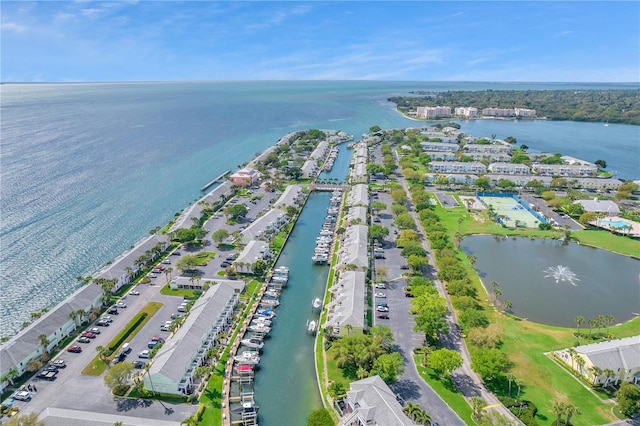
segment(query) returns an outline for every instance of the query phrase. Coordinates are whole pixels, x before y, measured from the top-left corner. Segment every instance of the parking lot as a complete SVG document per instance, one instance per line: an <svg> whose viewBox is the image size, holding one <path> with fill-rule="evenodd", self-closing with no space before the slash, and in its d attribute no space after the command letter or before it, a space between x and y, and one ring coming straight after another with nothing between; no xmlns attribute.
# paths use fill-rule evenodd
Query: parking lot
<svg viewBox="0 0 640 426"><path fill-rule="evenodd" d="M171 315L177 313L183 297L160 295L160 289L167 283L168 275L159 272L148 284L140 284L131 289L139 295L128 294L119 301L127 306L116 309L118 314L107 314L112 320L108 326L86 325L84 329L97 328L100 333L88 339L88 344L75 341L71 345L79 345L83 350L79 353L72 353L64 350L55 358L65 360L66 368L60 369L53 380L33 378L27 385L31 387L31 401L14 401L12 405L18 407L22 413L30 412L45 413L40 415L50 424L75 425L107 424L89 421L94 413L103 413L98 417L110 419L108 424L125 420L125 424L148 424L149 419L154 420L154 424L177 425L196 411L197 406L163 403L147 400L132 400L112 396L103 381L103 375L97 376L84 375L80 372L97 356L96 347L106 346L147 303L152 301L162 303L162 307L129 342L131 350L125 360L131 362L138 360L138 353L149 349L148 343L154 336L167 339L170 333L161 330L161 326L171 319ZM207 231L205 247L199 248L178 248L179 255L168 255L161 267L172 268L172 278L181 274L175 265L182 255L195 254L200 251L216 252L216 256L205 266L197 268L200 276L207 278L219 278L217 273L225 268L220 264L237 250L220 251L211 239L213 232L222 228L231 233L245 229L260 213L269 209L272 201L278 198L279 193L258 189L253 191L253 195L263 195L261 199L249 201L249 197L236 197L229 202L245 204L249 211L245 220L233 225L228 225L223 214L210 218L203 227ZM65 412L66 418L57 419L56 415L47 416L45 412L49 408L51 413ZM133 370L140 373L145 370Z"/></svg>

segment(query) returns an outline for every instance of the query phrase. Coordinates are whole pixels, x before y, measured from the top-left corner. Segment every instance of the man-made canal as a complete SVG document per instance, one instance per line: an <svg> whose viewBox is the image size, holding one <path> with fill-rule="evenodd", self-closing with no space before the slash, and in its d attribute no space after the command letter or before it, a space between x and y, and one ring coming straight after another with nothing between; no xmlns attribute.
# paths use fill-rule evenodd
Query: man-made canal
<svg viewBox="0 0 640 426"><path fill-rule="evenodd" d="M509 300L513 304L511 310L517 316L545 324L568 327L575 326L575 316L583 316L586 320L595 319L597 315L614 315L617 323L632 319L639 312L640 288L640 261L610 252L572 243L565 245L558 240L521 238L517 237L509 238L489 236L471 236L463 240L462 247L465 253L477 255L475 267L489 294L493 298L491 282L498 281L500 291L499 300L503 302Z"/></svg>
<svg viewBox="0 0 640 426"><path fill-rule="evenodd" d="M316 192L311 194L279 259L276 266L284 265L290 268L288 285L281 295L280 305L276 310L277 315L274 319L270 336L265 342L259 370L255 379L255 395L256 403L259 407L260 424L269 425L304 425L310 412L323 406L317 384L314 357L314 337L306 332L306 321L312 317L317 318L318 314L312 312L312 299L323 296L329 270L328 266L314 265L311 261L315 245L315 240L323 224L330 197L329 192Z"/></svg>

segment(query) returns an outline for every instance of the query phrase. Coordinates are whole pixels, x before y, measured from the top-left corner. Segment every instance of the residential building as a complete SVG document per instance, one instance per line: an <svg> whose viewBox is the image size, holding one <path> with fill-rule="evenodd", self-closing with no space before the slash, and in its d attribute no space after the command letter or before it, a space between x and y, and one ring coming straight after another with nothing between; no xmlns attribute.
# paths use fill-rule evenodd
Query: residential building
<svg viewBox="0 0 640 426"><path fill-rule="evenodd" d="M358 268L369 267L368 252L368 227L365 225L350 225L346 230L342 237L340 247L338 253L337 265L354 265Z"/></svg>
<svg viewBox="0 0 640 426"><path fill-rule="evenodd" d="M471 157L475 161L479 161L486 160L492 162L503 162L508 163L511 159L511 155L509 154L492 153L486 152L487 153L479 152L466 152L464 157Z"/></svg>
<svg viewBox="0 0 640 426"><path fill-rule="evenodd" d="M464 146L464 150L468 153L487 153L504 154L508 154L512 151L512 147L507 145L499 144L487 144L489 145L469 143Z"/></svg>
<svg viewBox="0 0 640 426"><path fill-rule="evenodd" d="M329 145L327 141L320 141L314 151L310 155L309 159L318 161L319 160L324 160L325 157L329 148Z"/></svg>
<svg viewBox="0 0 640 426"><path fill-rule="evenodd" d="M241 240L246 245L249 241L262 238L265 239L270 235L277 233L288 220L285 212L276 208L268 211L262 216L255 219L254 222L241 232Z"/></svg>
<svg viewBox="0 0 640 426"><path fill-rule="evenodd" d="M305 196L300 185L288 185L280 196L273 204L274 207L284 209L288 206L298 207Z"/></svg>
<svg viewBox="0 0 640 426"><path fill-rule="evenodd" d="M367 206L369 205L368 186L365 184L358 184L352 186L347 197L346 202L348 206L353 206L358 205Z"/></svg>
<svg viewBox="0 0 640 426"><path fill-rule="evenodd" d="M456 159L456 154L452 151L423 151L429 156L432 161L455 161Z"/></svg>
<svg viewBox="0 0 640 426"><path fill-rule="evenodd" d="M202 214L203 206L203 202L212 207L216 202L222 202L232 195L232 182L227 180L222 183L203 197L196 203L191 205L180 214L169 230L171 232L181 229L189 228L194 225L194 219L199 220Z"/></svg>
<svg viewBox="0 0 640 426"><path fill-rule="evenodd" d="M457 129L453 129L454 131L449 132L445 133L440 131L422 130L420 133L421 135L426 137L434 142L439 142L443 143L456 144L458 141L457 135L459 134Z"/></svg>
<svg viewBox="0 0 640 426"><path fill-rule="evenodd" d="M492 174L488 174L484 176L489 178L492 184L495 185L502 179L507 179L512 181L518 186L527 186L529 182L534 180L542 183L543 186L548 187L551 185L552 177L545 176L525 175L512 175Z"/></svg>
<svg viewBox="0 0 640 426"><path fill-rule="evenodd" d="M312 160L310 159L306 161L305 162L301 169L302 174L301 177L308 179L314 177L315 177L319 170L316 160Z"/></svg>
<svg viewBox="0 0 640 426"><path fill-rule="evenodd" d="M254 184L258 181L260 177L260 173L255 169L249 167L245 167L238 170L234 173L230 175L230 180L234 185L243 186L250 186Z"/></svg>
<svg viewBox="0 0 640 426"><path fill-rule="evenodd" d="M580 204L586 212L601 213L607 216L616 216L620 214L620 210L618 206L615 202L608 200L600 200L595 198L592 200L578 200L573 203L576 204Z"/></svg>
<svg viewBox="0 0 640 426"><path fill-rule="evenodd" d="M451 115L451 108L447 106L437 106L433 107L417 107L417 111L416 116L427 119L432 119L450 117Z"/></svg>
<svg viewBox="0 0 640 426"><path fill-rule="evenodd" d="M523 164L516 164L500 162L496 162L489 165L488 170L492 173L498 174L519 175L530 175L530 169L527 165Z"/></svg>
<svg viewBox="0 0 640 426"><path fill-rule="evenodd" d="M112 290L115 293L123 286L130 283L133 278L137 276L144 266L144 265L137 260L144 258L148 255L147 262L152 262L159 258L163 252L167 249L170 243L169 237L165 235L154 234L143 239L139 242L130 250L118 256L109 264L105 266L92 276L94 281L101 278L111 280L115 280L115 284Z"/></svg>
<svg viewBox="0 0 640 426"><path fill-rule="evenodd" d="M596 385L613 383L617 385L621 381L625 381L640 385L640 335L624 338L574 347L578 357L584 360L584 366L580 367L566 350L556 352L566 363L579 371L583 376ZM593 367L599 367L599 374L595 377Z"/></svg>
<svg viewBox="0 0 640 426"><path fill-rule="evenodd" d="M435 161L429 163L429 167L431 172L436 173L469 173L484 174L486 171L486 167L484 164L477 162L457 162Z"/></svg>
<svg viewBox="0 0 640 426"><path fill-rule="evenodd" d="M367 208L363 206L353 206L355 207L350 207L347 213L344 217L345 221L352 222L358 222L366 225L367 219Z"/></svg>
<svg viewBox="0 0 640 426"><path fill-rule="evenodd" d="M60 343L85 321L93 308L100 307L102 303L103 290L95 284L88 284L81 287L61 302L7 341L0 344L0 377L4 376L14 367L18 375L24 374L29 361L38 358L43 352L43 348L40 343L39 335L45 335L49 342L46 347L47 352ZM7 386L6 382L0 382L0 392Z"/></svg>
<svg viewBox="0 0 640 426"><path fill-rule="evenodd" d="M491 108L486 108L482 109L482 115L484 116L507 117L511 117L515 116L515 109L511 108L495 108L489 107Z"/></svg>
<svg viewBox="0 0 640 426"><path fill-rule="evenodd" d="M326 307L328 311L326 324L324 325L333 327L334 334L339 335L343 334L344 328L347 325L360 330L364 329L366 324L365 295L365 291L366 275L364 271L345 271L341 272L329 290L332 294L331 300Z"/></svg>
<svg viewBox="0 0 640 426"><path fill-rule="evenodd" d="M421 142L420 144L422 149L426 151L445 151L456 152L459 150L459 146L455 143L433 142Z"/></svg>
<svg viewBox="0 0 640 426"><path fill-rule="evenodd" d="M149 391L179 395L191 394L196 386L195 372L198 367L202 366L205 360L207 351L217 345L219 335L228 331L233 319L234 310L237 305L240 293L244 290L244 282L240 280L216 280L214 284L195 302L181 327L171 336L167 340L158 351L148 373L144 375L144 388Z"/></svg>
<svg viewBox="0 0 640 426"><path fill-rule="evenodd" d="M399 426L414 426L415 424L409 417L404 414L403 408L396 398L396 395L380 377L377 375L350 383L350 389L347 393L346 397L342 402L338 404L341 414L340 424L347 426L374 426L378 425Z"/></svg>
<svg viewBox="0 0 640 426"><path fill-rule="evenodd" d="M515 108L514 110L516 117L535 117L536 115L536 111L535 109Z"/></svg>
<svg viewBox="0 0 640 426"><path fill-rule="evenodd" d="M455 115L467 118L472 117L476 117L478 114L478 109L474 107L456 107L455 110Z"/></svg>
<svg viewBox="0 0 640 426"><path fill-rule="evenodd" d="M624 183L618 179L612 179L590 178L578 178L577 180L579 187L585 189L608 190L616 190Z"/></svg>
<svg viewBox="0 0 640 426"><path fill-rule="evenodd" d="M579 177L596 176L597 172L597 166L589 163L585 164L576 164L572 165L568 164L547 164L537 163L532 166L533 172L538 175L545 176L570 177Z"/></svg>
<svg viewBox="0 0 640 426"><path fill-rule="evenodd" d="M235 267L237 272L249 274L253 273L253 264L259 260L267 261L273 256L269 249L269 245L266 241L253 240L248 242L245 247L234 262Z"/></svg>

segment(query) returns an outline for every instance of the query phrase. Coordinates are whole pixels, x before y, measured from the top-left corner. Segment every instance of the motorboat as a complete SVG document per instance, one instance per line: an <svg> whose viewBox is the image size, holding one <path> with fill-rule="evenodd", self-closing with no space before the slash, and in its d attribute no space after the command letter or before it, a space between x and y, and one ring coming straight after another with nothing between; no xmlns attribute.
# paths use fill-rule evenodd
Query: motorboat
<svg viewBox="0 0 640 426"><path fill-rule="evenodd" d="M255 365L259 364L260 361L260 357L257 351L245 351L238 355L234 356L234 361L240 364Z"/></svg>
<svg viewBox="0 0 640 426"><path fill-rule="evenodd" d="M253 372L253 366L248 364L239 364L241 365L236 365L234 368L237 373L239 374Z"/></svg>
<svg viewBox="0 0 640 426"><path fill-rule="evenodd" d="M263 333L267 334L269 333L271 329L272 328L265 324L253 324L248 327L248 330L255 332Z"/></svg>
<svg viewBox="0 0 640 426"><path fill-rule="evenodd" d="M320 310L322 306L322 300L319 298L315 298L312 302L312 308L315 310Z"/></svg>
<svg viewBox="0 0 640 426"><path fill-rule="evenodd" d="M258 318L254 318L251 322L251 325L263 325L270 326L272 323L272 321L263 317L256 317Z"/></svg>
<svg viewBox="0 0 640 426"><path fill-rule="evenodd" d="M317 323L315 320L311 320L307 322L307 332L311 334L315 334L317 330Z"/></svg>
<svg viewBox="0 0 640 426"><path fill-rule="evenodd" d="M276 316L275 314L270 307L265 308L257 310L255 314L257 316L262 317L267 319L271 319L275 317Z"/></svg>
<svg viewBox="0 0 640 426"><path fill-rule="evenodd" d="M279 306L280 302L276 299L265 298L260 301L260 305L265 306L271 307L275 307Z"/></svg>
<svg viewBox="0 0 640 426"><path fill-rule="evenodd" d="M241 340L241 344L250 348L256 349L260 349L264 346L264 342L262 340L255 338L251 337L253 338L249 338Z"/></svg>

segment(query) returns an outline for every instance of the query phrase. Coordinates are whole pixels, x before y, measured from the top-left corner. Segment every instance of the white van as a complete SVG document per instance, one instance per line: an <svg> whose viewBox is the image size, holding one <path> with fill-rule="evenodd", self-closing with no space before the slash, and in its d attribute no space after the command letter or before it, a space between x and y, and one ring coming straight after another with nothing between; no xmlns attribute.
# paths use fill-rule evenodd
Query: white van
<svg viewBox="0 0 640 426"><path fill-rule="evenodd" d="M132 349L131 348L129 343L124 343L121 349L121 351L123 354L127 354L131 352Z"/></svg>

